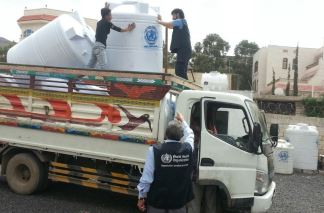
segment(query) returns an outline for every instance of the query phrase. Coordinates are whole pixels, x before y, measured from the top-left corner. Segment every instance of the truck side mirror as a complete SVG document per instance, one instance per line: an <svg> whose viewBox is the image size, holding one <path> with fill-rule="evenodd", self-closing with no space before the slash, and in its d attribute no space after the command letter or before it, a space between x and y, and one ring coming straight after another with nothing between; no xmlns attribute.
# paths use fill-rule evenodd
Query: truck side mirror
<svg viewBox="0 0 324 213"><path fill-rule="evenodd" d="M279 130L279 125L277 124L271 124L270 129L270 136L272 140L272 141L277 142L278 142Z"/></svg>
<svg viewBox="0 0 324 213"><path fill-rule="evenodd" d="M258 149L261 144L262 144L262 135L261 126L260 124L255 122L253 125L252 139L251 150L254 153L258 153Z"/></svg>

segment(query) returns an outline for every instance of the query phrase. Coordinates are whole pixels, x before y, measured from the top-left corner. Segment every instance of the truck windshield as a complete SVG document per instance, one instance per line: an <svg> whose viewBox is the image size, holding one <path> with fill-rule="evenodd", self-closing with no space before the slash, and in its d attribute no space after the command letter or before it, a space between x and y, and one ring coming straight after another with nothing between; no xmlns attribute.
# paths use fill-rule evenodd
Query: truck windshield
<svg viewBox="0 0 324 213"><path fill-rule="evenodd" d="M256 122L260 124L261 126L262 134L263 136L262 141L265 142L269 140L270 138L267 128L266 122L264 117L259 109L255 103L251 101L246 101L247 106L252 118L253 122Z"/></svg>

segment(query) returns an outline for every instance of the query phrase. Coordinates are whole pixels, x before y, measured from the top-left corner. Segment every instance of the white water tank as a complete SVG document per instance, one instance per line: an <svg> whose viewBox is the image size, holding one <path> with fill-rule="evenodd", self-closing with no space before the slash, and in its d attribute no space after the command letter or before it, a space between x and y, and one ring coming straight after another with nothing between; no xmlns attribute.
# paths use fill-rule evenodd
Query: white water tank
<svg viewBox="0 0 324 213"><path fill-rule="evenodd" d="M287 142L287 141L279 139L277 147L274 148L274 169L275 173L284 174L292 174L293 172L293 154L294 146Z"/></svg>
<svg viewBox="0 0 324 213"><path fill-rule="evenodd" d="M229 89L228 78L226 74L222 74L216 71L213 71L209 73L205 73L202 75L201 84L202 88L203 86L203 90L212 91L226 91Z"/></svg>
<svg viewBox="0 0 324 213"><path fill-rule="evenodd" d="M108 68L109 70L124 71L153 72L161 73L163 70L163 40L162 27L156 22L158 13L146 3L142 3L135 1L126 1L112 9L112 23L121 28L126 28L131 23L135 22L136 27L132 32L120 33L112 30L107 39L107 54Z"/></svg>
<svg viewBox="0 0 324 213"><path fill-rule="evenodd" d="M77 13L72 14L74 15L69 15L65 14L60 16L17 44L9 50L7 57L8 64L9 63L35 65L49 66L68 67L83 68L87 65L90 59L92 49L95 39L95 33L90 27L86 25L83 18Z"/></svg>
<svg viewBox="0 0 324 213"><path fill-rule="evenodd" d="M293 157L294 155L294 168L300 169L313 170L317 170L318 166L318 161L319 139L319 133L315 126L310 126L306 124L300 123L296 125L289 125L285 132L285 140L290 143L294 146Z"/></svg>

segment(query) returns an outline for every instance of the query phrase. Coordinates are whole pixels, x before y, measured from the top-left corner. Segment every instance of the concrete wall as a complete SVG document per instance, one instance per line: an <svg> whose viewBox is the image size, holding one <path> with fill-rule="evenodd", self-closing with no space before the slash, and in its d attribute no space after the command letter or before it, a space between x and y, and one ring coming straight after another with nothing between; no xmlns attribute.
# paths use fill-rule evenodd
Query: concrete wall
<svg viewBox="0 0 324 213"><path fill-rule="evenodd" d="M280 128L279 136L281 136L278 138L284 138L284 134L285 130L290 124L305 123L309 125L316 126L318 131L319 131L320 137L320 143L319 152L320 154L324 154L324 118L318 118L301 116L299 115L295 116L291 116L274 114L266 114L267 123L269 128L271 123L278 123Z"/></svg>

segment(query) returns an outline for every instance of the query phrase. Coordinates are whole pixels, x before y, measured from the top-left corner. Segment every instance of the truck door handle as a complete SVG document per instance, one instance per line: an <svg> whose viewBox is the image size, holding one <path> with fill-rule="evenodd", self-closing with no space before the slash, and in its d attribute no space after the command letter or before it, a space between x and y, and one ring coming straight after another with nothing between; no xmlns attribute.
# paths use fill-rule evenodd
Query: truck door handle
<svg viewBox="0 0 324 213"><path fill-rule="evenodd" d="M215 164L214 160L213 160L209 158L202 158L201 161L200 165L203 166L214 166Z"/></svg>

